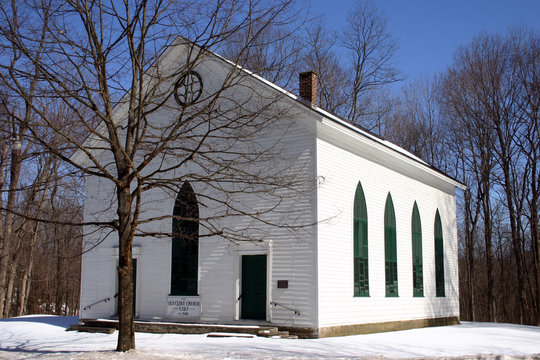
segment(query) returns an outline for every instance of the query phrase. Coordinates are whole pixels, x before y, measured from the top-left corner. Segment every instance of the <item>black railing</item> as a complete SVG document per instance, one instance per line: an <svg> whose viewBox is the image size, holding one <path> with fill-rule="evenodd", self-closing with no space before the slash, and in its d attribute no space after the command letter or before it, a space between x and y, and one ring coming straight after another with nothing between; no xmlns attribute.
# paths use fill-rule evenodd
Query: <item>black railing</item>
<svg viewBox="0 0 540 360"><path fill-rule="evenodd" d="M92 307L98 304L103 302L107 302L111 300L111 297L107 297L107 298L102 299L83 308L83 310L88 310ZM114 295L114 297L115 299L118 295L118 293Z"/></svg>
<svg viewBox="0 0 540 360"><path fill-rule="evenodd" d="M284 305L275 302L271 302L269 303L275 307L276 306L277 306L281 307L290 311L293 311L295 315L297 315L298 316L302 314L298 311L294 309Z"/></svg>

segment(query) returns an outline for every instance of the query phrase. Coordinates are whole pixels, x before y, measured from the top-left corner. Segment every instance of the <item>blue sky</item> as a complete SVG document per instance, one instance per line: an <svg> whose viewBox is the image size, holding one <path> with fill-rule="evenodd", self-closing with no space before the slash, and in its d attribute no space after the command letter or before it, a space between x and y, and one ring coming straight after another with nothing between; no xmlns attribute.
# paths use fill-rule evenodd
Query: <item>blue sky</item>
<svg viewBox="0 0 540 360"><path fill-rule="evenodd" d="M388 31L398 40L399 48L396 60L397 67L410 78L445 70L452 61L453 55L458 46L467 44L482 31L505 33L509 26L524 25L540 32L540 0L398 0L372 0L373 4L383 12L387 21ZM345 21L348 11L355 6L355 0L311 0L312 12L325 17L329 25L337 31Z"/></svg>

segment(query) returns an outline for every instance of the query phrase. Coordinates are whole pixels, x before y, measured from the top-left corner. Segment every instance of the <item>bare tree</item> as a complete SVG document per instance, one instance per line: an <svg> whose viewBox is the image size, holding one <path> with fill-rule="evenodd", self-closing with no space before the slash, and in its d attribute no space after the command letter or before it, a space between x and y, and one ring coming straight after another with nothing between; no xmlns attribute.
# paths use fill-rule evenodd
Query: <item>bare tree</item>
<svg viewBox="0 0 540 360"><path fill-rule="evenodd" d="M347 71L339 61L336 54L337 40L337 34L332 34L324 27L322 23L318 23L308 29L306 34L307 44L305 60L306 68L310 69L319 75L319 82L318 86L319 92L318 106L319 106L333 113L340 114L348 104L350 97L347 84L350 80Z"/></svg>
<svg viewBox="0 0 540 360"><path fill-rule="evenodd" d="M493 155L493 133L492 128L487 120L487 115L483 108L483 95L477 86L477 81L482 81L478 77L477 70L482 73L478 68L480 64L474 56L475 52L468 52L468 49L463 48L458 51L455 67L449 70L444 80L443 93L445 107L451 115L449 120L455 122L454 127L460 134L458 144L466 144L470 156L469 160L469 167L475 175L477 185L477 196L481 201L486 262L488 308L489 308L489 321L495 321L495 302L493 272L492 224L492 215L491 194L493 177L492 173L495 165Z"/></svg>
<svg viewBox="0 0 540 360"><path fill-rule="evenodd" d="M364 127L369 130L381 133L383 118L389 111L391 107L390 98L387 91L387 86L402 79L394 64L394 59L397 49L397 42L388 32L383 14L370 1L357 1L355 7L349 13L341 32L333 33L320 23L309 28L306 35L308 45L305 50L305 66L319 74L319 100L320 106L348 120Z"/></svg>
<svg viewBox="0 0 540 360"><path fill-rule="evenodd" d="M526 216L529 226L531 240L530 245L533 256L533 275L536 291L536 301L532 303L536 311L535 323L540 326L540 232L539 219L540 197L540 169L538 165L540 158L540 47L540 36L525 29L516 29L511 34L511 42L513 50L511 57L512 66L515 70L515 74L519 89L519 99L516 112L522 126L516 141L521 153L523 153L525 160L524 168L526 169L524 175L526 179L523 185L528 187L529 195L526 199L529 211Z"/></svg>
<svg viewBox="0 0 540 360"><path fill-rule="evenodd" d="M0 189L3 193L5 186L7 189L7 201L3 207L8 211L2 212L3 217L1 222L3 223L2 234L2 246L0 256L0 316L6 316L6 310L9 314L9 306L5 306L4 299L10 300L11 293L8 286L10 280L7 275L14 272L14 266L12 259L13 247L15 243L14 239L15 219L13 212L16 208L20 177L21 173L21 165L30 148L28 145L23 150L21 139L26 132L25 126L20 126L8 108L7 99L3 98L4 115L6 118L3 124L6 128L4 129L4 140L0 165L1 176ZM30 108L26 107L22 116L27 120L30 115Z"/></svg>
<svg viewBox="0 0 540 360"><path fill-rule="evenodd" d="M403 87L400 95L394 103L390 112L386 118L383 133L384 137L392 141L441 170L446 170L447 146L445 142L446 138L445 134L447 130L441 116L438 96L440 88L439 80L435 78L431 79L426 77L409 82L407 86Z"/></svg>
<svg viewBox="0 0 540 360"><path fill-rule="evenodd" d="M395 82L400 79L397 71L393 65L394 57L397 50L397 42L387 33L386 22L382 14L370 3L366 1L359 1L355 9L348 15L346 27L340 40L342 45L349 53L348 58L351 63L352 79L351 92L346 119L361 124L368 123L376 112L371 105L374 101L374 96L382 86Z"/></svg>
<svg viewBox="0 0 540 360"><path fill-rule="evenodd" d="M98 216L88 225L116 232L119 243L119 319L118 352L135 348L132 271L132 244L135 236L160 236L171 235L148 230L147 225L164 217L142 213L143 194L160 188L165 192L176 192L186 180L203 184L214 193L199 193L198 198L209 206L222 206L224 210L210 217L197 220L207 236L218 234L233 241L255 241L257 236L245 231L234 231L220 225L220 218L232 216L249 218L246 228L261 222L294 230L301 225L290 218L288 223L274 223L265 216L307 180L297 178L300 172L282 167L276 159L280 152L275 143L258 143L249 141L265 131L287 131L276 124L290 109L278 101L283 96L280 92L270 91L254 94L253 79L235 65L223 61L227 74L200 92L192 87L199 81L195 69L209 56L208 49L218 49L233 38L239 63L258 44L270 45L271 40L262 36L275 24L281 24L279 39L285 38L287 26L298 19L293 0L267 1L160 1L153 3L144 1L106 2L72 0L65 2L49 0L3 3L0 7L0 42L4 56L0 70L0 79L10 91L29 107L29 118L17 118L18 124L27 126L33 141L88 176L98 177L111 184L115 190L113 205L115 218L102 221ZM266 207L254 209L234 200L237 193L258 194L267 198ZM48 111L51 105L59 104L69 110L69 116L59 120ZM51 142L41 137L40 128L56 133L62 140ZM172 64L159 60L175 54L180 57ZM91 134L84 142L80 139L83 133ZM177 216L178 220L191 221L195 219Z"/></svg>
<svg viewBox="0 0 540 360"><path fill-rule="evenodd" d="M51 194L50 189L52 183L64 185L68 180L65 167L61 169L57 158L32 142L24 124L28 107L14 98L7 98L7 93L3 93L6 97L2 103L2 114L4 120L1 124L0 138L3 139L2 157L0 167L0 187L1 199L9 198L11 200L4 204L0 199L0 216L3 226L0 236L3 256L1 260L5 263L2 287L2 317L26 314L29 295L32 291L32 280L39 276L47 277L49 273L39 274L34 272L34 260L47 238L42 231L41 225L35 220L44 214L49 202L55 197L57 202L64 194ZM45 132L41 132L41 137L52 143L54 138ZM71 217L78 212L71 209ZM39 307L33 312L41 312ZM63 277L58 283L64 283ZM75 234L76 230L69 233ZM78 248L74 241L73 245Z"/></svg>
<svg viewBox="0 0 540 360"><path fill-rule="evenodd" d="M235 59L236 64L286 89L296 90L298 73L302 71L300 67L302 52L305 45L299 30L301 26L307 23L307 19L299 16L297 24L290 27L278 22L266 24L262 23L255 23L231 34L216 50L227 59Z"/></svg>
<svg viewBox="0 0 540 360"><path fill-rule="evenodd" d="M538 160L538 136L536 131L538 124L538 35L529 31L511 31L507 36L482 34L457 52L454 63L444 76L442 104L449 119L462 136L456 136L455 148L464 147L467 151L464 165L476 178L472 188L477 190L475 198L481 200L483 225L481 229L484 238L485 264L487 279L487 298L488 320L507 319L521 323L537 323L537 310L538 292L531 290L537 279L537 251L536 247L537 227L537 197L538 171L536 167ZM506 269L505 277L496 276L495 267ZM509 286L516 288L505 296L494 289L499 288L507 291ZM496 253L498 264L492 261ZM513 256L510 262L508 248ZM507 278L515 279L507 284ZM468 217L470 225L473 218Z"/></svg>

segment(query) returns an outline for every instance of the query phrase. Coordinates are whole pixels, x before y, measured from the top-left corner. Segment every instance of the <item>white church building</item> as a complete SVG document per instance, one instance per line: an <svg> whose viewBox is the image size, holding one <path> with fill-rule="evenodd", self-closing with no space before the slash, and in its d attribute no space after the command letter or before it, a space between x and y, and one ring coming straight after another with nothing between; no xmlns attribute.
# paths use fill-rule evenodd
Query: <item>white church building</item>
<svg viewBox="0 0 540 360"><path fill-rule="evenodd" d="M459 323L458 250L455 191L463 185L405 150L358 127L322 109L317 106L317 75L311 72L300 74L299 97L259 77L239 69L252 92L253 102L263 93L280 95L279 102L292 110L277 121L288 130L276 136L270 128L260 133L261 140L276 143L290 163L285 166L294 170L312 186L298 198L292 197L275 208L275 224L252 229L261 237L261 241L231 241L217 234L204 237L206 229L197 223L176 220L173 215L206 218L217 208L202 205L207 189L196 181L183 181L175 194L164 190L147 193L153 199L143 199L142 206L145 213L168 215L144 226L147 233L168 231L183 234L191 241L182 241L177 236L135 237L133 245L136 318L143 320L224 324L271 324L306 337L325 337ZM114 318L117 314L115 296L117 289L118 238L114 232L107 235L87 229L84 241L86 250L82 259L80 319ZM207 51L197 64L181 75L183 85L186 78L201 87L190 96L197 98L223 80L236 65ZM114 185L94 176L86 175L85 219L114 217ZM178 65L193 45L182 45L166 50L159 61L171 67ZM287 221L288 209L294 209L295 221L308 224L294 233L287 226L279 227L279 221ZM176 89L178 95L170 98L171 108L181 103L188 90ZM155 121L170 121L166 109L153 115ZM230 232L234 232L237 219L224 219ZM247 198L247 203L265 202L259 193L256 200ZM249 228L242 224L242 232L249 238ZM116 109L119 119L123 109Z"/></svg>

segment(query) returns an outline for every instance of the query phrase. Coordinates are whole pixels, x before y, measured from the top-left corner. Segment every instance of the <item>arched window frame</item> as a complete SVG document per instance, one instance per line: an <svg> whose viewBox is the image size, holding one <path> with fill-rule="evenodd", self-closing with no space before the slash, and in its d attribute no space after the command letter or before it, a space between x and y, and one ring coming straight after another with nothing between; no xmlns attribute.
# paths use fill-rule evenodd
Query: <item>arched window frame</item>
<svg viewBox="0 0 540 360"><path fill-rule="evenodd" d="M422 232L420 215L416 201L415 201L412 212L411 221L411 230L412 250L413 292L413 297L424 297L423 280L423 267L422 244Z"/></svg>
<svg viewBox="0 0 540 360"><path fill-rule="evenodd" d="M445 287L444 264L444 248L443 233L442 224L440 216L439 210L437 209L435 217L434 230L435 254L435 274L436 296L439 297L445 297Z"/></svg>
<svg viewBox="0 0 540 360"><path fill-rule="evenodd" d="M398 282L397 259L397 250L396 227L395 213L392 198L389 191L386 201L384 215L384 227L385 249L385 281L386 297L398 297Z"/></svg>
<svg viewBox="0 0 540 360"><path fill-rule="evenodd" d="M196 195L190 183L186 181L179 190L173 210L172 229L171 266L171 295L194 296L198 294L199 221L199 210Z"/></svg>
<svg viewBox="0 0 540 360"><path fill-rule="evenodd" d="M353 214L353 222L354 252L353 256L354 270L354 297L365 297L369 296L369 270L368 247L368 225L367 210L364 193L360 182L358 182L355 192Z"/></svg>

